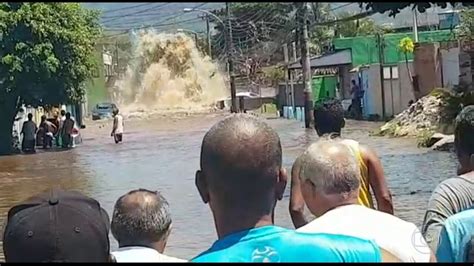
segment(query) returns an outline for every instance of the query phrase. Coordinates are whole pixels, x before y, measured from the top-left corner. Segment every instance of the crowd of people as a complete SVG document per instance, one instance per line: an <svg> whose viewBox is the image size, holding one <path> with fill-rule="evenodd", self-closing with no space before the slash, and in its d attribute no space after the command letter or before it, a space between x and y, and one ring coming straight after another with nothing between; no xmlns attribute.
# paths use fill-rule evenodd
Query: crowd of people
<svg viewBox="0 0 474 266"><path fill-rule="evenodd" d="M47 119L46 115L42 115L39 128L33 120L33 116L30 112L27 116L28 120L23 123L21 131L23 138L21 148L24 153L35 153L38 140L37 139L39 136L43 149L52 148L54 139L56 142L56 146L66 148L73 146L73 138L72 136L74 132L75 120L72 118L71 113L61 110L60 115L55 117L52 122Z"/></svg>
<svg viewBox="0 0 474 266"><path fill-rule="evenodd" d="M474 106L465 107L455 120L455 146L460 165L457 176L447 179L437 186L430 200L421 232L415 225L394 216L392 199L380 160L373 150L341 137L341 130L344 126L343 109L339 102L329 101L315 109L315 127L320 138L306 149L295 161L291 171L289 213L296 228L284 228L274 224L275 206L283 197L289 176L282 164L282 146L278 134L262 120L246 114L233 115L215 124L204 136L201 147L200 168L196 173L195 184L203 203L210 205L218 238L209 248L190 260L194 262L462 262L473 261L474 207ZM164 255L168 237L173 230L168 202L159 192L141 189L131 191L118 199L113 210L112 221L97 201L78 192L52 189L11 208L8 214L3 241L3 246L6 262L184 262L185 260ZM110 251L109 229L120 246L116 251ZM306 207L314 217L310 220L303 214Z"/></svg>

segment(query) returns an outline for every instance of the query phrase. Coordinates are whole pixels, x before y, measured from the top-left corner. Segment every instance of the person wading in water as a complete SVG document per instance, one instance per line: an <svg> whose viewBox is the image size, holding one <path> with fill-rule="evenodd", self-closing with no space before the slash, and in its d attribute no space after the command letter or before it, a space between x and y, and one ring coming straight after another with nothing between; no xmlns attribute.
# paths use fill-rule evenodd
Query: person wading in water
<svg viewBox="0 0 474 266"><path fill-rule="evenodd" d="M314 111L315 125L318 136L331 135L350 147L359 163L361 174L361 185L358 199L358 203L369 208L375 209L370 189L372 189L377 203L377 209L386 213L393 214L393 207L391 195L386 182L381 162L375 152L353 140L340 138L342 128L345 126L344 114L344 110L341 103L336 100L328 100L316 106ZM298 169L298 159L294 165L292 171L290 199L289 211L295 228L298 228L307 224L307 221L304 216L304 208L305 204L301 192L300 181L295 177L299 176Z"/></svg>

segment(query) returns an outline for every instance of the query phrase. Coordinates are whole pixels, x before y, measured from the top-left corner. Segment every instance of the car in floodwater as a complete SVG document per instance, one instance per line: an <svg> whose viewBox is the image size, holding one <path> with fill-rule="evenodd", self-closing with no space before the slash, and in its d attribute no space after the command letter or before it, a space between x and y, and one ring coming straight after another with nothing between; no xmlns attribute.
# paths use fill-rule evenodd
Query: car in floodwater
<svg viewBox="0 0 474 266"><path fill-rule="evenodd" d="M113 111L117 109L117 106L113 103L98 103L94 108L92 112L92 120L98 120L106 118L111 118L113 115Z"/></svg>

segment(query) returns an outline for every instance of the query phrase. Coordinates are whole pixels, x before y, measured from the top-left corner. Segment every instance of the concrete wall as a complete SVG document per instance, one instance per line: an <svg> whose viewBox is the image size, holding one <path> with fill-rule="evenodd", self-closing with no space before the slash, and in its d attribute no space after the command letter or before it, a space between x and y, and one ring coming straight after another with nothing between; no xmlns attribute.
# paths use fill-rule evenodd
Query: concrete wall
<svg viewBox="0 0 474 266"><path fill-rule="evenodd" d="M384 93L385 113L386 117L394 116L406 109L410 100L414 100L414 96L411 83L406 65L406 64L402 62L397 65L393 65L389 67L398 67L398 78L388 79L384 79ZM364 97L364 104L372 111L369 113L365 113L366 116L378 115L379 117L383 117L383 112L382 93L380 73L380 64L373 64L366 68L362 68L361 71L368 71L368 85ZM408 66L412 72L413 70L413 63L409 62Z"/></svg>
<svg viewBox="0 0 474 266"><path fill-rule="evenodd" d="M473 74L474 76L473 70L474 66L473 62L474 56L474 52L470 52L462 51L459 54L460 71L459 84L461 86L469 90L474 90L473 81Z"/></svg>
<svg viewBox="0 0 474 266"><path fill-rule="evenodd" d="M419 97L423 97L430 93L433 89L442 87L441 80L441 54L439 48L439 44L435 43L422 43L415 46L414 57L415 75L417 76L419 91Z"/></svg>
<svg viewBox="0 0 474 266"><path fill-rule="evenodd" d="M459 78L460 72L459 63L459 59L460 47L445 49L441 49L442 73L442 87L452 89L459 84Z"/></svg>
<svg viewBox="0 0 474 266"><path fill-rule="evenodd" d="M387 117L394 116L400 113L407 108L410 101L415 99L409 74L406 63L400 63L397 65L398 69L398 78L386 79L384 76L385 107L386 115ZM413 63L409 62L408 66L413 74Z"/></svg>
<svg viewBox="0 0 474 266"><path fill-rule="evenodd" d="M303 83L293 83L295 96L295 106L300 107L304 107L304 87ZM283 106L289 106L291 102L288 102L286 98L285 91L285 84L279 84L277 99L277 102L278 108L282 110Z"/></svg>
<svg viewBox="0 0 474 266"><path fill-rule="evenodd" d="M239 105L242 110L242 108L243 107L244 110L252 110L259 109L262 105L270 103L274 103L275 99L276 98L266 97L264 98L247 98L242 100L242 103L240 99L239 100Z"/></svg>

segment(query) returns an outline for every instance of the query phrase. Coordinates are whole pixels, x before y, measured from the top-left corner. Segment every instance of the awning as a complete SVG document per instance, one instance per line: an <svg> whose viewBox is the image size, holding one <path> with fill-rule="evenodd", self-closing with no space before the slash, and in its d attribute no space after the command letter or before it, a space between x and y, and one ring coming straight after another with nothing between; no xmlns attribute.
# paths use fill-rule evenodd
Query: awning
<svg viewBox="0 0 474 266"><path fill-rule="evenodd" d="M329 54L317 56L310 59L310 64L311 68L324 68L350 64L352 63L351 52L348 48L347 50L344 50L337 52ZM294 62L288 66L288 69L301 69L301 65L300 62Z"/></svg>

